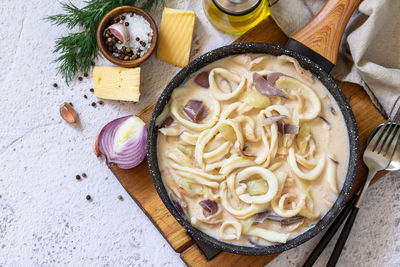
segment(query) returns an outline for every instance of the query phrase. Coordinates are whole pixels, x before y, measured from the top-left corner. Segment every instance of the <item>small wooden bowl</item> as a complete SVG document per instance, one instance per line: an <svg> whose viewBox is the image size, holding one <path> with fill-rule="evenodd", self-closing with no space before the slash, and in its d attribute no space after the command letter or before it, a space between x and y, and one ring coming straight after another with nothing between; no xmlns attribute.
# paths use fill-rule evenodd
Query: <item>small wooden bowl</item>
<svg viewBox="0 0 400 267"><path fill-rule="evenodd" d="M147 12L142 9L132 6L122 6L114 9L107 13L100 22L98 27L96 36L97 42L99 49L106 59L107 59L114 64L122 67L131 68L138 66L148 59L154 51L157 43L158 34L157 30L157 26L151 16ZM150 47L146 53L141 57L140 57L135 60L129 60L125 61L113 56L107 49L104 39L103 34L110 20L124 13L134 13L142 16L149 22L153 32L152 42Z"/></svg>

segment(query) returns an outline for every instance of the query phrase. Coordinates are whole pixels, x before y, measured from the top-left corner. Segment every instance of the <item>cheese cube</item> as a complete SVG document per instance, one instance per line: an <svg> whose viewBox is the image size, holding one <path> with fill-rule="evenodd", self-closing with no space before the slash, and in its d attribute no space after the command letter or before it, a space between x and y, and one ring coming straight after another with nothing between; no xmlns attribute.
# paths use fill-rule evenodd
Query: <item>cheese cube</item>
<svg viewBox="0 0 400 267"><path fill-rule="evenodd" d="M117 100L132 101L136 102L139 101L140 91L139 92L140 84L140 68L134 68L132 69L120 67L104 66L106 67L94 67L93 71L94 83L94 92L95 96L99 98Z"/></svg>
<svg viewBox="0 0 400 267"><path fill-rule="evenodd" d="M186 66L189 61L191 47L194 29L196 16L193 11L180 10L165 8L162 15L159 40L157 52L157 57L165 62L182 67Z"/></svg>

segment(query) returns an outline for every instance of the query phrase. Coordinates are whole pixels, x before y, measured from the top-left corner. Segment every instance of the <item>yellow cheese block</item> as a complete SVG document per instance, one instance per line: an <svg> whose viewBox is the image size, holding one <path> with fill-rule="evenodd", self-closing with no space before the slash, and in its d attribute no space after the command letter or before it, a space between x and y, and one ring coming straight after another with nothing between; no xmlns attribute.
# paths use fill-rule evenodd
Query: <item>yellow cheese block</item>
<svg viewBox="0 0 400 267"><path fill-rule="evenodd" d="M94 83L94 93L96 97L106 99L119 100L132 101L136 102L139 101L140 93L139 89L140 87L140 68L134 68L132 69L120 67L110 67L106 66L104 67L94 67L93 71Z"/></svg>
<svg viewBox="0 0 400 267"><path fill-rule="evenodd" d="M162 15L159 40L157 52L157 57L165 62L182 67L186 66L189 61L191 47L196 16L193 11L180 10L165 8Z"/></svg>

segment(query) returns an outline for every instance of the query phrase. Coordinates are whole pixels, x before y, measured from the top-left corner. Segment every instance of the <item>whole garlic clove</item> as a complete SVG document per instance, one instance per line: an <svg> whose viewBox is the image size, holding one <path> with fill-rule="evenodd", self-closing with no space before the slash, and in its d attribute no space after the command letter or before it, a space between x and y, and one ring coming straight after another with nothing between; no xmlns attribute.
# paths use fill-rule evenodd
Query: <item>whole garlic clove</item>
<svg viewBox="0 0 400 267"><path fill-rule="evenodd" d="M111 33L125 45L130 41L130 34L128 29L125 25L117 23L115 23L108 27L105 31L109 30Z"/></svg>
<svg viewBox="0 0 400 267"><path fill-rule="evenodd" d="M65 102L60 106L60 114L63 119L70 124L76 124L78 116L73 107L69 104Z"/></svg>

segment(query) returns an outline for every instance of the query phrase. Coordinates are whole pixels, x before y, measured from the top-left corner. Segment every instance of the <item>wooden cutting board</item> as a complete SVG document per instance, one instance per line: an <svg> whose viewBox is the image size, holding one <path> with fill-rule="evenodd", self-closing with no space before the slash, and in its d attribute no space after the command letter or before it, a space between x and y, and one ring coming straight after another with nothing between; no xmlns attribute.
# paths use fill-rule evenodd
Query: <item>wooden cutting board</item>
<svg viewBox="0 0 400 267"><path fill-rule="evenodd" d="M206 259L192 239L169 212L157 194L152 182L148 169L146 160L136 168L129 170L124 170L113 167L111 169L122 185L165 238L176 252L180 253L181 257L186 264L190 266L239 266L243 265L255 267L258 266L264 266L274 259L278 254L263 256L245 256L222 252L210 261ZM338 82L338 86L342 89L352 108L357 122L360 138L361 151L363 151L369 134L375 127L384 121L383 117L373 105L366 93L363 91L361 87L355 84ZM270 16L268 18L236 40L235 42L261 42L284 45L288 38L279 28ZM365 178L367 173L366 168L360 159L360 164L356 183L353 192L358 188ZM155 103L153 103L138 114L147 124L149 122ZM385 173L381 172L377 177L381 177Z"/></svg>

